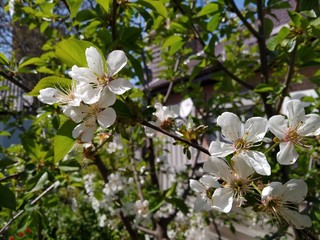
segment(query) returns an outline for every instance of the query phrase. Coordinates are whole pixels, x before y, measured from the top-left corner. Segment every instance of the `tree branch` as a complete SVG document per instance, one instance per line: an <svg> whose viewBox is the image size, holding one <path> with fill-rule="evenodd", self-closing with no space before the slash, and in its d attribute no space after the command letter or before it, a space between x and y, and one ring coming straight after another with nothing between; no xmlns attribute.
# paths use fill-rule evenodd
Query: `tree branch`
<svg viewBox="0 0 320 240"><path fill-rule="evenodd" d="M151 128L168 136L171 137L177 141L183 142L184 143L195 148L204 153L208 155L210 155L209 151L198 144L197 143L193 143L189 141L179 137L176 135L166 131L163 129L153 125L146 121L142 121L141 124L147 127Z"/></svg>
<svg viewBox="0 0 320 240"><path fill-rule="evenodd" d="M12 175L10 175L0 179L0 183L3 182L7 181L8 180L13 178L17 179L25 172L18 172L20 173L16 173Z"/></svg>
<svg viewBox="0 0 320 240"><path fill-rule="evenodd" d="M12 76L7 74L3 71L0 71L0 75L7 79L9 81L16 85L22 89L26 92L30 92L32 90L30 89L29 88L25 86L17 80Z"/></svg>

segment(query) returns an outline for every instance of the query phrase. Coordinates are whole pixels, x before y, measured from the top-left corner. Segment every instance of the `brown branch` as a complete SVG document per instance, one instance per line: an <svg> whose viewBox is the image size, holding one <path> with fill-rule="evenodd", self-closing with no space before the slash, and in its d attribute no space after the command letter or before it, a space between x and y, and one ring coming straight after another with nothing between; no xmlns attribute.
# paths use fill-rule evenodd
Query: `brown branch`
<svg viewBox="0 0 320 240"><path fill-rule="evenodd" d="M105 183L108 183L108 178L109 172L105 165L104 164L101 158L98 154L95 154L93 157L94 163L97 167Z"/></svg>
<svg viewBox="0 0 320 240"><path fill-rule="evenodd" d="M165 130L159 127L153 125L146 121L142 121L141 124L152 129L153 129L166 135L173 138L175 140L179 142L182 142L197 149L202 152L208 155L210 155L209 151L198 144L197 143L193 143L180 137Z"/></svg>
<svg viewBox="0 0 320 240"><path fill-rule="evenodd" d="M0 75L7 79L9 81L16 85L22 89L26 92L30 92L32 90L30 89L21 83L13 77L14 76L9 75L3 71L0 71Z"/></svg>
<svg viewBox="0 0 320 240"><path fill-rule="evenodd" d="M20 173L16 173L12 175L10 175L0 179L0 183L3 182L7 181L8 180L13 178L17 179L25 172L18 172Z"/></svg>
<svg viewBox="0 0 320 240"><path fill-rule="evenodd" d="M137 225L136 228L137 229L141 231L150 235L155 236L157 235L157 232L153 230L151 230L139 225Z"/></svg>
<svg viewBox="0 0 320 240"><path fill-rule="evenodd" d="M121 210L119 213L119 216L122 222L125 226L125 227L129 234L132 240L134 240L138 239L136 232L133 230L132 225L132 224L128 218L124 216L123 212Z"/></svg>

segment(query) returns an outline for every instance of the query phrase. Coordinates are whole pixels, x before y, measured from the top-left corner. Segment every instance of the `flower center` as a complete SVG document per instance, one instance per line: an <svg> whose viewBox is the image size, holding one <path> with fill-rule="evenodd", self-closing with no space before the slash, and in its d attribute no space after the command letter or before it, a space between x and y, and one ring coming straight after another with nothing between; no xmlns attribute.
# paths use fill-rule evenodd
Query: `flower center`
<svg viewBox="0 0 320 240"><path fill-rule="evenodd" d="M114 80L112 77L109 77L104 74L105 75L99 76L97 78L98 84L99 86L103 86L103 87L108 85L110 82Z"/></svg>
<svg viewBox="0 0 320 240"><path fill-rule="evenodd" d="M283 205L283 203L282 199L278 196L268 196L267 198L262 201L262 206L263 204L264 208L262 211L269 215L273 216L280 222L282 218L281 215L281 211L280 211Z"/></svg>
<svg viewBox="0 0 320 240"><path fill-rule="evenodd" d="M160 126L162 129L169 130L173 127L174 123L174 119L169 117L170 118L168 118L162 122Z"/></svg>
<svg viewBox="0 0 320 240"><path fill-rule="evenodd" d="M290 142L288 141L295 143L295 144L299 144L301 142L302 138L297 132L296 128L289 128L287 131L285 136L283 140L282 141L286 142Z"/></svg>
<svg viewBox="0 0 320 240"><path fill-rule="evenodd" d="M245 139L239 139L235 141L234 146L236 150L236 152L240 152L241 150L245 150L249 149L252 145L250 142L246 142Z"/></svg>

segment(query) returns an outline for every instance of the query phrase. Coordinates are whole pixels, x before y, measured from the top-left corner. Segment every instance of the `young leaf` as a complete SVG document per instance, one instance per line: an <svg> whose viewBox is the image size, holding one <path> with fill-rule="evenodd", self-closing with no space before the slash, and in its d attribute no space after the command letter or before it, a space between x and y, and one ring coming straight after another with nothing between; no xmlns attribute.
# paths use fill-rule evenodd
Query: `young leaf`
<svg viewBox="0 0 320 240"><path fill-rule="evenodd" d="M16 206L16 201L14 193L8 188L0 184L0 207L8 208L12 210L15 210Z"/></svg>
<svg viewBox="0 0 320 240"><path fill-rule="evenodd" d="M61 160L70 150L74 144L76 140L72 138L72 130L76 127L76 123L71 120L67 120L59 129L56 136L54 138L54 161L57 162Z"/></svg>
<svg viewBox="0 0 320 240"><path fill-rule="evenodd" d="M219 10L219 5L216 3L211 3L204 5L204 6L201 10L196 16L196 17L200 17L211 13L216 12Z"/></svg>
<svg viewBox="0 0 320 240"><path fill-rule="evenodd" d="M162 1L157 0L141 0L137 1L137 3L145 7L150 8L154 11L161 15L162 17L166 18L168 17L168 13L167 10Z"/></svg>
<svg viewBox="0 0 320 240"><path fill-rule="evenodd" d="M81 0L67 0L67 3L69 7L70 11L70 17L71 19L75 17L76 16L81 5L83 1Z"/></svg>
<svg viewBox="0 0 320 240"><path fill-rule="evenodd" d="M0 52L0 64L7 65L9 64L9 61L8 60L4 54Z"/></svg>
<svg viewBox="0 0 320 240"><path fill-rule="evenodd" d="M109 0L97 0L96 2L103 7L103 8L108 14L110 7L110 3L113 1Z"/></svg>
<svg viewBox="0 0 320 240"><path fill-rule="evenodd" d="M282 27L278 34L270 39L270 40L267 45L270 50L273 51L274 51L277 46L288 36L290 32L289 28L285 27Z"/></svg>
<svg viewBox="0 0 320 240"><path fill-rule="evenodd" d="M49 87L58 88L62 87L63 88L70 88L72 83L72 81L71 79L53 76L49 76L49 77L42 78L37 84L32 91L26 94L26 95L33 96L38 96L41 89L47 88Z"/></svg>
<svg viewBox="0 0 320 240"><path fill-rule="evenodd" d="M58 58L64 63L68 66L72 67L70 66L76 65L79 67L86 67L87 63L85 55L85 50L90 47L95 45L92 44L92 43L71 38L70 39L64 40L57 44L55 53Z"/></svg>

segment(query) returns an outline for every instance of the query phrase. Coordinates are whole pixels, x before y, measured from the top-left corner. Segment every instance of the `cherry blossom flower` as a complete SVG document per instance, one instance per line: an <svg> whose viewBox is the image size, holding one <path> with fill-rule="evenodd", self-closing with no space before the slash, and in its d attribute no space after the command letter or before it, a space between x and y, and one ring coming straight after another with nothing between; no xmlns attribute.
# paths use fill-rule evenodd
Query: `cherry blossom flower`
<svg viewBox="0 0 320 240"><path fill-rule="evenodd" d="M98 125L102 128L106 128L110 126L116 121L116 115L115 110L109 107L115 102L116 98L114 94L109 94L106 92L100 96L99 101L93 104L89 105L82 104L78 107L70 107L66 109L65 114L70 117L73 121L78 122L82 122L75 127L72 133L72 137L76 138L80 137L82 142L89 142L93 139L95 130L97 129Z"/></svg>
<svg viewBox="0 0 320 240"><path fill-rule="evenodd" d="M212 196L213 200L212 205L217 209L226 213L230 212L232 208L234 200L238 203L240 207L245 200L244 196L247 192L251 191L251 180L249 176L253 174L254 170L247 163L247 162L241 159L234 161L232 167L229 166L226 161L220 158L212 157L204 163L203 168L205 171L220 179L219 181L220 183L219 187L215 189Z"/></svg>
<svg viewBox="0 0 320 240"><path fill-rule="evenodd" d="M120 50L116 50L111 52L108 56L106 61L97 49L93 47L88 47L85 52L88 68L83 67L79 67L74 65L69 73L69 75L81 85L82 94L82 98L85 103L90 104L97 102L99 99L102 91L107 88L112 92L119 95L124 93L132 88L132 84L128 81L122 78L115 79L114 76L125 66L127 62L127 58L124 52Z"/></svg>
<svg viewBox="0 0 320 240"><path fill-rule="evenodd" d="M156 112L152 114L155 116L155 121L151 121L150 123L165 130L170 130L174 125L175 120L173 119L178 115L175 113L176 109L170 109L170 108L166 106L162 106L162 104L161 103L157 103L155 104ZM152 129L148 127L145 127L145 132L148 138L149 137L153 137L156 133L157 131Z"/></svg>
<svg viewBox="0 0 320 240"><path fill-rule="evenodd" d="M250 148L254 147L256 143L262 141L267 131L267 119L260 117L254 117L249 119L243 124L240 120L238 116L229 112L225 112L217 118L217 125L221 127L222 134L225 139L232 143L228 143L217 141L211 142L209 149L211 156L220 157L224 157L230 154L235 153L231 160L241 159L245 160L258 174L263 175L271 175L271 168L264 154L258 151L250 150Z"/></svg>
<svg viewBox="0 0 320 240"><path fill-rule="evenodd" d="M220 185L217 177L214 177L210 175L203 175L199 180L199 181L192 179L189 180L189 183L192 190L198 193L198 195L194 203L194 207L195 211L199 211L203 210L207 211L213 208L215 208L213 205L214 200L213 199L213 194L215 189L220 187Z"/></svg>
<svg viewBox="0 0 320 240"><path fill-rule="evenodd" d="M80 91L79 87L77 86L75 81L73 81L71 87L69 89L61 87L60 88L51 88L53 87L45 88L40 90L39 93L38 99L42 102L46 104L52 105L52 104L56 103L63 106L65 105L68 106L79 106L82 100Z"/></svg>
<svg viewBox="0 0 320 240"><path fill-rule="evenodd" d="M149 204L148 200L137 200L135 203L135 208L138 214L141 215L146 216L149 212Z"/></svg>
<svg viewBox="0 0 320 240"><path fill-rule="evenodd" d="M283 185L283 184L279 182L272 182L266 187L262 191L261 195L261 199L263 207L263 212L273 216L279 221L285 220L289 224L298 229L302 229L306 227L311 227L312 224L309 216L300 214L297 208L294 207L293 204L298 204L302 202L305 198L307 194L308 189L307 185L303 180L299 179L292 179Z"/></svg>
<svg viewBox="0 0 320 240"><path fill-rule="evenodd" d="M280 143L280 150L277 154L277 159L280 164L285 165L289 165L295 163L299 156L294 146L307 147L304 141L305 137L314 136L320 134L320 116L316 114L309 114L305 115L305 111L300 100L290 100L287 104L287 120L284 116L278 115L274 116L269 119L269 128L271 132L275 135L277 139Z"/></svg>

